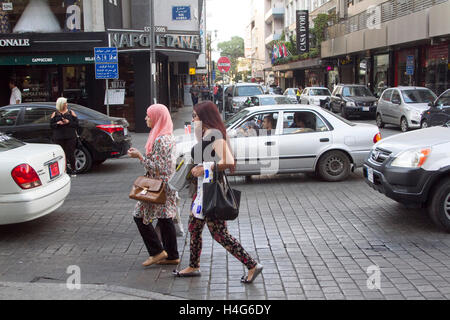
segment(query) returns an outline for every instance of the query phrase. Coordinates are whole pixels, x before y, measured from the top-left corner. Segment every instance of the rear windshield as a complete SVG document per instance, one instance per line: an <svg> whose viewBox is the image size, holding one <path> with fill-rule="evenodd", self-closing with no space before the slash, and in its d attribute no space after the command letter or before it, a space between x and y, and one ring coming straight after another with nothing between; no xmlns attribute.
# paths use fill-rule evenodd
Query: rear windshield
<svg viewBox="0 0 450 320"><path fill-rule="evenodd" d="M267 105L286 104L292 104L291 100L289 98L282 96L284 97L273 97L267 96L269 97L265 97L259 98L259 105Z"/></svg>
<svg viewBox="0 0 450 320"><path fill-rule="evenodd" d="M248 96L264 94L264 93L261 88L262 87L256 86L243 86L241 87L237 87L237 96Z"/></svg>
<svg viewBox="0 0 450 320"><path fill-rule="evenodd" d="M91 119L95 119L99 120L107 118L108 116L104 114L94 110L80 105L74 104L69 104L69 108L75 111L75 113L79 113L83 115L87 118Z"/></svg>
<svg viewBox="0 0 450 320"><path fill-rule="evenodd" d="M309 91L311 96L329 96L331 95L328 89L310 89Z"/></svg>
<svg viewBox="0 0 450 320"><path fill-rule="evenodd" d="M402 95L405 102L406 103L425 103L434 102L437 97L434 94L434 93L429 90L402 90Z"/></svg>
<svg viewBox="0 0 450 320"><path fill-rule="evenodd" d="M24 144L24 143L19 140L16 139L8 136L2 133L0 133L0 152L6 151L20 147L26 144Z"/></svg>

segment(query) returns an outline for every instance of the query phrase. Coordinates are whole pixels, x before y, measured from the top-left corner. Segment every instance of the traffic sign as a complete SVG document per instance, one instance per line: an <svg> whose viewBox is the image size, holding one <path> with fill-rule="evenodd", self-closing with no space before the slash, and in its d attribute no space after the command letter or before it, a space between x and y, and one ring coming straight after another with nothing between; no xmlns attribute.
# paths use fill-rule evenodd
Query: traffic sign
<svg viewBox="0 0 450 320"><path fill-rule="evenodd" d="M95 72L96 79L119 79L118 56L118 51L116 47L101 47L99 48L94 48Z"/></svg>
<svg viewBox="0 0 450 320"><path fill-rule="evenodd" d="M119 77L118 64L116 63L105 63L103 64L96 64L95 67L95 75L96 79L118 79Z"/></svg>
<svg viewBox="0 0 450 320"><path fill-rule="evenodd" d="M222 73L226 73L230 70L231 66L231 63L228 57L221 57L218 59L217 66L218 70Z"/></svg>
<svg viewBox="0 0 450 320"><path fill-rule="evenodd" d="M413 55L409 55L407 56L406 67L406 75L413 75L414 73L414 57Z"/></svg>
<svg viewBox="0 0 450 320"><path fill-rule="evenodd" d="M94 48L94 55L95 63L118 63L118 55L117 48L115 47L107 47L103 48Z"/></svg>

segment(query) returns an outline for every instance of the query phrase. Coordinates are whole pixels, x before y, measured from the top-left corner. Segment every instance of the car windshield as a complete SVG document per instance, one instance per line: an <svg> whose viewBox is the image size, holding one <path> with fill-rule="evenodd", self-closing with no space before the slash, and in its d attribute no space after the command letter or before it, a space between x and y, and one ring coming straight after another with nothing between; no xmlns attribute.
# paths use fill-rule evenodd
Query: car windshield
<svg viewBox="0 0 450 320"><path fill-rule="evenodd" d="M84 115L88 118L91 119L95 119L99 120L107 118L108 116L104 114L94 110L80 105L74 104L69 104L69 108L73 109L76 113L80 113Z"/></svg>
<svg viewBox="0 0 450 320"><path fill-rule="evenodd" d="M345 123L351 126L356 126L356 124L336 114L326 109L322 109L322 111L326 112L327 114L331 115L336 118Z"/></svg>
<svg viewBox="0 0 450 320"><path fill-rule="evenodd" d="M423 89L424 90L402 90L402 95L405 102L406 103L425 103L434 102L437 97L436 96L432 91Z"/></svg>
<svg viewBox="0 0 450 320"><path fill-rule="evenodd" d="M259 98L259 105L267 105L286 104L292 104L291 100L289 98L282 96L284 97L273 97L267 96L269 97L263 97Z"/></svg>
<svg viewBox="0 0 450 320"><path fill-rule="evenodd" d="M242 86L236 88L237 90L237 96L248 96L264 94L264 93L261 88L262 87L256 86Z"/></svg>
<svg viewBox="0 0 450 320"><path fill-rule="evenodd" d="M352 96L365 97L371 97L373 96L369 89L363 86L356 86L354 87L344 87L343 92L343 96L346 97Z"/></svg>
<svg viewBox="0 0 450 320"><path fill-rule="evenodd" d="M311 96L329 96L331 95L328 89L310 89L309 91Z"/></svg>
<svg viewBox="0 0 450 320"><path fill-rule="evenodd" d="M249 112L247 109L244 109L242 110L234 115L234 116L225 121L225 127L227 128L231 126L237 121L238 121L242 118L246 116Z"/></svg>
<svg viewBox="0 0 450 320"><path fill-rule="evenodd" d="M0 152L2 152L17 148L22 146L26 144L21 141L16 139L8 136L0 132Z"/></svg>
<svg viewBox="0 0 450 320"><path fill-rule="evenodd" d="M443 94L441 96L437 101L436 104L437 107L444 108L449 108L450 106L450 89Z"/></svg>

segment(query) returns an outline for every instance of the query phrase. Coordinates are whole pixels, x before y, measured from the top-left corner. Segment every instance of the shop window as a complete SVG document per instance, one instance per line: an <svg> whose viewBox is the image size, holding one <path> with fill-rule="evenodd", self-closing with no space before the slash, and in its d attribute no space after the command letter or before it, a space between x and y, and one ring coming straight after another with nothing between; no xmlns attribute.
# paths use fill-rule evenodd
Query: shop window
<svg viewBox="0 0 450 320"><path fill-rule="evenodd" d="M63 66L63 96L69 99L69 101L73 103L77 103L82 105L86 105L87 101L86 71L86 66Z"/></svg>
<svg viewBox="0 0 450 320"><path fill-rule="evenodd" d="M19 88L22 92L22 103L31 102L37 102L52 101L53 96L51 94L52 86L57 85L57 67L39 66L15 66L12 78L16 79Z"/></svg>
<svg viewBox="0 0 450 320"><path fill-rule="evenodd" d="M50 122L51 116L54 111L54 110L43 108L38 108L30 107L25 109L24 117L23 120L23 124L42 124L46 123L49 124Z"/></svg>
<svg viewBox="0 0 450 320"><path fill-rule="evenodd" d="M435 46L431 46L426 49L425 68L424 67L425 77L425 86L430 89L438 95L445 91L449 87L450 83L450 71L448 65L449 62L448 57L449 44L447 43L441 45Z"/></svg>

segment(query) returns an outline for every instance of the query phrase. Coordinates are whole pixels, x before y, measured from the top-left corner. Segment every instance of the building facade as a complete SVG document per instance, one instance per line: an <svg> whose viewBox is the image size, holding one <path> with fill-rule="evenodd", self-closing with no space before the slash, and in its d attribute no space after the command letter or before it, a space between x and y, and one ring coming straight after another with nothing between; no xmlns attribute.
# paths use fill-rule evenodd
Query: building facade
<svg viewBox="0 0 450 320"><path fill-rule="evenodd" d="M21 0L0 8L0 69L3 76L0 80L0 105L6 105L9 101L8 79L14 79L22 92L23 102L44 101L55 101L60 96L68 97L69 102L78 103L106 114L105 100L106 80L96 80L95 72L94 48L113 46L118 48L119 56L119 79L109 81L110 88L125 91L110 107L110 115L124 117L129 121L131 130L143 132L148 130L145 123L145 111L150 103L150 35L149 31L150 11L150 0L144 0L47 0ZM155 1L154 9L155 25L164 27L155 34L156 59L155 64L157 89L156 93L157 101L166 105L171 109L190 102L186 88L190 84L189 67L195 67L202 47L199 29L203 5L203 0L163 1Z"/></svg>

